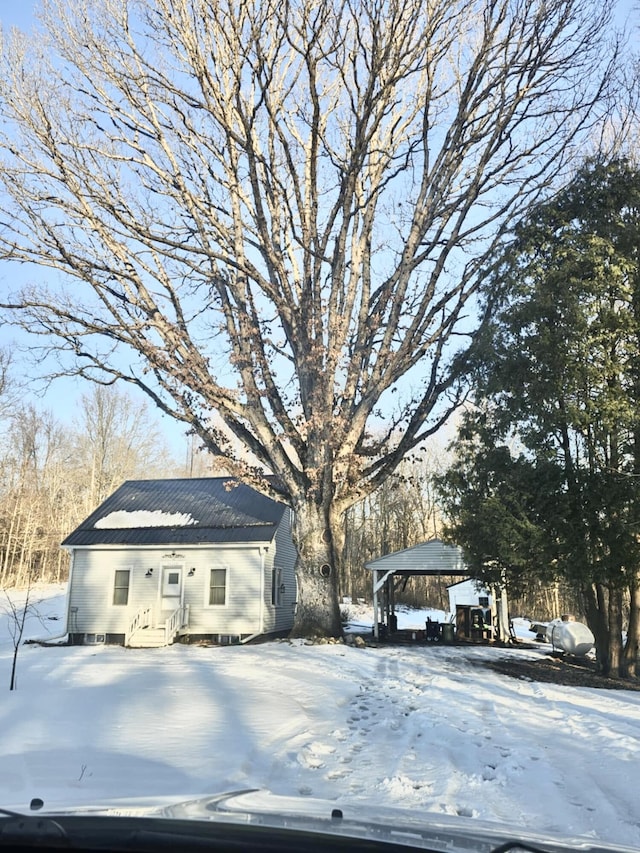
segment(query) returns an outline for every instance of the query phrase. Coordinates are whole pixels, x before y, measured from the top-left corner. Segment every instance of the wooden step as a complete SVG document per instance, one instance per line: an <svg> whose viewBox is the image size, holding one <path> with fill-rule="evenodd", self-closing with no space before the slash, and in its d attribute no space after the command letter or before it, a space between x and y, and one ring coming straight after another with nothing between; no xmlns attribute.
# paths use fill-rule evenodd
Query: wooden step
<svg viewBox="0 0 640 853"><path fill-rule="evenodd" d="M136 631L129 641L128 646L132 648L156 648L165 646L165 632L164 628L141 628Z"/></svg>

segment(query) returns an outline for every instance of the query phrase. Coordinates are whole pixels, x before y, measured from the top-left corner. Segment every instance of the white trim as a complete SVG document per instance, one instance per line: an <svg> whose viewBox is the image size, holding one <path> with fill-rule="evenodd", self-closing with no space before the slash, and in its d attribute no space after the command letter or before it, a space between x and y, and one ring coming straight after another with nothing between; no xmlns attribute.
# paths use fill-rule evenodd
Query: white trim
<svg viewBox="0 0 640 853"><path fill-rule="evenodd" d="M204 587L204 599L203 606L205 610L219 611L228 608L229 604L229 597L231 566L228 563L213 565L209 562L205 570L206 572ZM209 601L211 577L211 571L225 569L225 604L210 604Z"/></svg>
<svg viewBox="0 0 640 853"><path fill-rule="evenodd" d="M111 571L111 580L109 602L110 607L127 609L130 605L133 570L133 566L129 564L129 565L114 567ZM129 573L127 589L127 604L117 604L114 602L116 573L122 571L126 571Z"/></svg>
<svg viewBox="0 0 640 853"><path fill-rule="evenodd" d="M259 623L259 632L260 634L264 633L265 611L265 582L266 584L265 571L266 555L268 551L268 547L261 547L258 549L260 560L260 571L261 575L260 590Z"/></svg>
<svg viewBox="0 0 640 853"><path fill-rule="evenodd" d="M394 570L390 569L384 572L384 569L380 570L384 573L380 576L378 573L379 570L374 569L375 575L374 574L373 586L374 592L377 593L384 585L387 580L390 576L395 574Z"/></svg>
<svg viewBox="0 0 640 853"><path fill-rule="evenodd" d="M374 620L373 629L373 633L376 640L379 640L379 615L378 592L379 587L378 584L378 570L374 568L373 571L373 616Z"/></svg>
<svg viewBox="0 0 640 853"><path fill-rule="evenodd" d="M63 633L72 633L70 628L71 624L72 588L72 583L74 571L75 549L70 549L70 558L69 571L67 583L67 596L66 619L66 626ZM76 610L76 617L77 615L77 608Z"/></svg>
<svg viewBox="0 0 640 853"><path fill-rule="evenodd" d="M462 578L459 580L453 583L449 584L444 587L448 590L452 588L461 584L467 583L468 581L474 579L470 577L466 577L468 578Z"/></svg>
<svg viewBox="0 0 640 853"><path fill-rule="evenodd" d="M97 543L90 545L64 545L60 546L65 550L72 551L77 550L98 551L109 550L128 551L158 551L172 549L178 551L209 549L218 550L226 550L239 548L244 549L269 548L273 543L273 539L260 542L255 541L239 542L209 542L205 541L186 545L181 543L153 544L122 543L118 544Z"/></svg>
<svg viewBox="0 0 640 853"><path fill-rule="evenodd" d="M460 580L446 586L447 591L448 590L456 586L467 583L472 580L477 586L477 590L487 589L489 588L485 586L484 582L476 578L475 576L470 575L465 578L461 578Z"/></svg>
<svg viewBox="0 0 640 853"><path fill-rule="evenodd" d="M160 560L159 567L159 573L158 590L159 594L158 605L158 619L161 619L160 614L170 610L173 612L178 606L182 607L184 603L184 592L185 568L186 564L183 562L171 562L169 558L165 560ZM179 596L165 596L164 591L165 584L164 581L166 571L170 572L175 571L179 572L179 582L180 592ZM162 604L165 599L176 599L175 603L175 607L163 607Z"/></svg>

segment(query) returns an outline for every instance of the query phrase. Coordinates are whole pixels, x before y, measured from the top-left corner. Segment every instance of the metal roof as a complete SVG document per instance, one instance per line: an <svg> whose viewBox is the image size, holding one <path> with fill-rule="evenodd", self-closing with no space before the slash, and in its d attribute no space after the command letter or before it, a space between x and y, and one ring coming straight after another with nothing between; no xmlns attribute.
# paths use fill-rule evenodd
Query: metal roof
<svg viewBox="0 0 640 853"><path fill-rule="evenodd" d="M438 539L433 539L415 546L380 557L366 563L366 569L405 575L460 575L469 576L469 571L463 560L463 553L460 547L447 544Z"/></svg>
<svg viewBox="0 0 640 853"><path fill-rule="evenodd" d="M172 479L127 481L108 498L62 542L63 546L71 547L101 545L179 545L213 543L263 542L272 540L286 507L232 477Z"/></svg>

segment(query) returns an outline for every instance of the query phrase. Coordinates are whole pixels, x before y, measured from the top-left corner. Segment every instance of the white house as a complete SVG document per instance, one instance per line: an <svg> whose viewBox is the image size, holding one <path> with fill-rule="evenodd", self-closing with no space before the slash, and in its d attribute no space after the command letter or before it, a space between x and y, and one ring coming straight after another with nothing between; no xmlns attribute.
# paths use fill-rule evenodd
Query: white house
<svg viewBox="0 0 640 853"><path fill-rule="evenodd" d="M284 505L231 478L209 478L127 481L61 543L71 554L67 629L72 643L118 643L130 646L155 646L202 639L225 643L245 641L253 636L287 631L292 627L296 601L295 550L291 537L291 511Z"/></svg>

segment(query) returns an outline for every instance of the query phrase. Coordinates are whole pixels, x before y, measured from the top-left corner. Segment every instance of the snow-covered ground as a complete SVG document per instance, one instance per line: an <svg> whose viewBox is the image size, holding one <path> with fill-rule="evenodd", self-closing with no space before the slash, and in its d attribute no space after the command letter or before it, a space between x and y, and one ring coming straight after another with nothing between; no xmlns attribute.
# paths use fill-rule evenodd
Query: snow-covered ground
<svg viewBox="0 0 640 853"><path fill-rule="evenodd" d="M41 797L48 807L133 797L192 796L261 787L277 794L313 796L351 804L408 808L414 812L460 815L548 832L585 835L640 848L640 693L565 687L511 679L481 666L491 656L537 656L549 649L510 650L433 644L359 649L343 645L310 645L280 641L245 647L172 647L154 650L128 650L118 647L22 647L18 657L18 691L8 693L12 649L6 618L0 619L0 806L26 807L33 796ZM63 589L38 590L43 621L29 620L26 635L56 634L64 625L52 618L63 613ZM399 625L421 627L424 614L402 612ZM361 607L355 618L365 625L368 611Z"/></svg>

